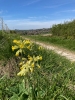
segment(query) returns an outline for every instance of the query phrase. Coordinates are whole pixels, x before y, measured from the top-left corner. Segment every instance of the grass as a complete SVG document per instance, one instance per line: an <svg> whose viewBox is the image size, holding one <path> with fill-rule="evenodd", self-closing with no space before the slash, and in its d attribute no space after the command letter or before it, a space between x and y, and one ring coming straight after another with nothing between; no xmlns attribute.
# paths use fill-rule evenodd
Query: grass
<svg viewBox="0 0 75 100"><path fill-rule="evenodd" d="M32 85L36 87L35 88L33 92L35 92L37 97L37 95L39 95L37 99L35 100L75 100L75 87L74 89L75 83L75 63L73 63L63 57L60 56L52 51L49 51L44 49L40 51L40 55L42 55L43 59L41 63L41 68L39 69L35 69L34 74L33 72L32 76L30 80ZM3 76L4 77L0 78L0 99L3 100L8 100L5 98L9 98L9 100L10 100L11 96L13 96L13 94L18 94L19 92L19 85L21 82L21 77L16 76L12 78L7 78ZM10 51L10 54L8 53L7 52L12 44L12 40L16 37L15 36L17 37L17 35L11 35L11 37L7 43L7 45L5 45L5 50L3 49L4 50L2 56L6 58L12 57L11 56L13 55ZM10 35L6 35L6 36L5 38L2 34L2 36L1 40L2 39L0 43L2 43L3 38L6 42L7 40L7 38L6 37L7 37ZM7 57L6 53L7 54L10 55ZM37 44L36 46L35 44L35 50L36 48ZM9 47L10 42L11 44ZM37 53L39 53L38 50ZM36 38L38 38L37 36ZM4 39L6 38L6 40ZM16 100L16 98L14 99ZM22 100L24 100L23 98ZM2 51L1 52L2 54Z"/></svg>
<svg viewBox="0 0 75 100"><path fill-rule="evenodd" d="M31 82L33 86L34 85L37 90L38 88L37 92L38 90L39 98L36 100L75 100L75 91L73 87L75 84L75 63L72 63L66 59L56 54L52 51L50 51L44 50L40 52L43 57L43 61L41 63L41 69L38 70L37 68L33 74L33 78L31 78ZM3 84L1 84L2 81L4 81L6 78L2 80L0 83L1 88L2 86L1 90L3 90L4 92L5 90L5 92L9 98L13 95L13 90L14 92L14 93L18 93L19 89L18 84L20 84L21 80L19 79L18 79L20 77L17 77L17 79L15 77L13 77L13 79L12 78L8 80L7 78L6 82L7 80L6 84L5 82L3 83L5 84L4 86L6 86L4 89L4 90L3 89ZM13 81L13 80L14 79L16 81ZM11 84L8 83L10 82ZM17 82L16 79L17 80L18 80ZM15 89L16 87L16 91ZM12 88L9 88L10 87ZM65 99L66 98L68 99Z"/></svg>
<svg viewBox="0 0 75 100"><path fill-rule="evenodd" d="M75 51L75 39L65 39L61 37L53 36L49 37L51 36L44 36L36 35L38 36L34 35L30 35L32 36L25 36L31 39L34 39L36 42L36 40L46 43L51 44L65 48L70 50Z"/></svg>
<svg viewBox="0 0 75 100"><path fill-rule="evenodd" d="M11 48L11 47L13 43L12 44L13 38L14 40L16 36L16 39L20 39L20 36L15 34L11 34L5 33L0 32L0 60L4 59L8 59L13 56L13 54Z"/></svg>
<svg viewBox="0 0 75 100"><path fill-rule="evenodd" d="M71 64L71 62L64 58L56 54L52 51L43 50L45 51L41 51L43 52L41 53L43 57L43 62L42 60L41 67L42 65L40 72L42 72L38 74L38 79L40 80L39 84L40 86L40 90L42 87L42 91L46 93L46 90L48 94L46 94L46 96L41 100L45 99L43 100L65 100L62 96L61 98L61 95L67 98L66 100L73 100L75 99L75 98L74 94L75 96L74 90L70 88L71 83L73 85L75 85L75 81L74 83L75 77L74 79L75 75L75 63Z"/></svg>

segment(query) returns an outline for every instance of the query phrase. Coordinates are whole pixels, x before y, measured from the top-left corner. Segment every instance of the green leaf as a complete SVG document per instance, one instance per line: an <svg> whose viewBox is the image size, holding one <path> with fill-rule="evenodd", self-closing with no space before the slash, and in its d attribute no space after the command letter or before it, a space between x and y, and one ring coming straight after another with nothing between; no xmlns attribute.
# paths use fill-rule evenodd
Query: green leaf
<svg viewBox="0 0 75 100"><path fill-rule="evenodd" d="M20 85L19 83L19 93L21 93L25 91L25 84L24 79Z"/></svg>
<svg viewBox="0 0 75 100"><path fill-rule="evenodd" d="M2 97L2 91L0 89L0 100Z"/></svg>
<svg viewBox="0 0 75 100"><path fill-rule="evenodd" d="M27 100L29 95L28 95L24 93L22 93L19 99L20 100Z"/></svg>
<svg viewBox="0 0 75 100"><path fill-rule="evenodd" d="M65 97L66 96L61 95L59 96L63 97L65 100L70 100Z"/></svg>
<svg viewBox="0 0 75 100"><path fill-rule="evenodd" d="M8 100L18 100L18 96L19 95L15 94Z"/></svg>

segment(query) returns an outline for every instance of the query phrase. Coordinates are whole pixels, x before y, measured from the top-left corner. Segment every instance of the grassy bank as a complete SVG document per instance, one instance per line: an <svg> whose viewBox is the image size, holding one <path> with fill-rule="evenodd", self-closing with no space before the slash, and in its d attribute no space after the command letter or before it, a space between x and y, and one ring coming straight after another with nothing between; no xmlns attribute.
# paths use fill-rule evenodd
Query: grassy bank
<svg viewBox="0 0 75 100"><path fill-rule="evenodd" d="M8 59L13 56L13 54L11 50L11 47L13 43L12 44L13 39L16 39L14 38L19 39L20 39L20 36L15 34L11 34L5 33L0 32L0 60L4 59Z"/></svg>
<svg viewBox="0 0 75 100"><path fill-rule="evenodd" d="M56 54L52 51L44 50L44 49L39 53L42 55L43 59L41 63L41 68L38 70L37 68L32 75L31 80L30 80L33 86L35 86L35 88L33 92L38 96L37 99L38 100L75 100L75 87L74 89L75 83L75 63L72 63L66 59ZM19 89L23 90L22 83L20 88L19 86L21 82L21 77L15 76L17 77L9 78L11 79L5 78L1 78L0 81L0 95L1 99L3 97L12 98L10 97L14 95L12 94L19 94ZM1 100L5 100L7 99L3 99ZM26 91L25 93L27 93ZM39 97L38 95L39 93ZM15 100L17 100L16 98ZM23 98L22 100L24 100ZM31 98L30 100L32 100Z"/></svg>

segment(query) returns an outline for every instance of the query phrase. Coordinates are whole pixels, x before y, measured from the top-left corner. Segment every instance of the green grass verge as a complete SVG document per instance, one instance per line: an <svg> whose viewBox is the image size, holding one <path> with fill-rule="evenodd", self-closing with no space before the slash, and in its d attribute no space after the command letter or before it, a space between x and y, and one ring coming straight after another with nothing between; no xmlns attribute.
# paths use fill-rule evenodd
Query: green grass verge
<svg viewBox="0 0 75 100"><path fill-rule="evenodd" d="M35 69L34 73L32 74L33 76L30 81L31 81L32 85L35 86L36 89L37 90L33 91L39 94L39 98L36 100L75 100L75 91L73 87L75 86L75 63L72 63L66 59L58 55L52 51L45 50L41 50L43 51L40 51L41 56L42 54L43 59L41 63L41 68L39 69ZM18 94L19 90L19 85L21 81L20 79L16 79L15 77L12 79L7 79L6 81L6 78L0 81L0 90L1 96L10 98L14 93ZM38 54L38 51L37 52Z"/></svg>
<svg viewBox="0 0 75 100"><path fill-rule="evenodd" d="M41 90L42 87L42 91L45 92L47 91L47 95L46 93L47 97L46 95L42 100L44 99L45 100L74 100L75 98L74 88L70 87L71 85L75 85L75 63L72 63L66 59L54 53L53 51L43 50L41 53L43 57L43 62L42 60L41 66L42 66L40 71L37 76L38 76L39 81L40 79L39 84L39 88L40 86L39 90ZM36 80L36 76L35 74L35 78ZM68 99L65 99L66 97ZM65 98L63 98L64 96Z"/></svg>
<svg viewBox="0 0 75 100"><path fill-rule="evenodd" d="M13 42L12 44L13 39L20 39L20 36L15 34L11 34L5 33L0 32L0 60L4 59L8 59L13 56L13 54L11 48L13 44Z"/></svg>

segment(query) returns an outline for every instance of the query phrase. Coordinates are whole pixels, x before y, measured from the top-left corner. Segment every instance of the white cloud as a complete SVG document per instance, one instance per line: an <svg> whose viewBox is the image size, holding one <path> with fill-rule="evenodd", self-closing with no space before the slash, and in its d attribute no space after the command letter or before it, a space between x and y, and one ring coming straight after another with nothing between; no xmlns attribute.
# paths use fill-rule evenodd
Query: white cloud
<svg viewBox="0 0 75 100"><path fill-rule="evenodd" d="M3 10L0 10L0 14L4 13L3 12Z"/></svg>
<svg viewBox="0 0 75 100"><path fill-rule="evenodd" d="M56 12L50 15L55 15L63 13L75 13L75 9L70 9L72 10L65 10Z"/></svg>
<svg viewBox="0 0 75 100"><path fill-rule="evenodd" d="M38 17L35 16L31 17L33 16L27 18L32 19L36 19Z"/></svg>
<svg viewBox="0 0 75 100"><path fill-rule="evenodd" d="M63 12L75 12L75 9L71 10L60 11Z"/></svg>
<svg viewBox="0 0 75 100"><path fill-rule="evenodd" d="M8 11L7 10L3 11L5 10L0 10L0 14L4 13L8 13Z"/></svg>
<svg viewBox="0 0 75 100"><path fill-rule="evenodd" d="M28 6L36 3L42 0L32 0L32 1L25 5L23 6Z"/></svg>
<svg viewBox="0 0 75 100"><path fill-rule="evenodd" d="M68 3L57 4L59 5L48 6L44 6L44 8L55 8L61 6L72 3L73 2L66 2Z"/></svg>
<svg viewBox="0 0 75 100"><path fill-rule="evenodd" d="M30 16L32 17L28 17L28 19L34 19L32 20L41 19L46 19L51 17L49 16Z"/></svg>
<svg viewBox="0 0 75 100"><path fill-rule="evenodd" d="M65 19L67 20L63 19L55 20L49 21L51 20L47 21L33 21L26 19L22 19L24 20L5 20L5 22L8 26L10 29L36 29L45 28L49 28L54 24L63 23L65 21L69 21L71 19Z"/></svg>

